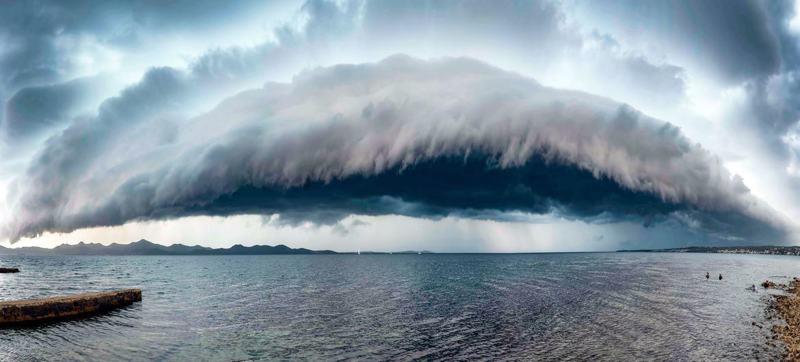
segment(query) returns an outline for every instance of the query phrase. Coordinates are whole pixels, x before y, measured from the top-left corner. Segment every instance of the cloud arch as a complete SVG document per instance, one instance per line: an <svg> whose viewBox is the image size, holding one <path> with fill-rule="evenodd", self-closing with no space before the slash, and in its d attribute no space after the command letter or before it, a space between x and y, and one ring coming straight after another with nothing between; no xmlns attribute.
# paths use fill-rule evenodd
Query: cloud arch
<svg viewBox="0 0 800 362"><path fill-rule="evenodd" d="M66 232L85 227L118 225L129 221L203 214L277 213L301 220L324 221L354 213L411 215L421 217L460 216L502 218L503 212L559 213L573 218L614 220L634 218L649 222L665 218L678 218L721 237L781 237L785 225L780 216L752 195L739 178L729 173L715 156L683 136L677 127L648 117L623 104L589 94L545 87L530 79L469 58L446 58L428 61L397 55L376 63L327 67L306 71L287 84L274 83L230 97L209 113L187 120L168 120L149 110L144 118L122 122L100 118L73 123L62 135L51 140L18 182L12 195L14 216L5 231L12 240L49 231ZM101 126L117 140L86 147L68 136ZM115 101L135 110L152 97L139 96L128 101L124 97ZM65 175L56 187L50 187L52 174ZM147 84L140 84L133 95L147 94Z"/></svg>

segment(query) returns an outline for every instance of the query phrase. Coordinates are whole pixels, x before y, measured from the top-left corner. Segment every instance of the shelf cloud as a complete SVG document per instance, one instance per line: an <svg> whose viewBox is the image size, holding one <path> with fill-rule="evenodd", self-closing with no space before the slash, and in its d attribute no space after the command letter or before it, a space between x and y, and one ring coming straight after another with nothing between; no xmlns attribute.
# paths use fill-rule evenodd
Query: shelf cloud
<svg viewBox="0 0 800 362"><path fill-rule="evenodd" d="M442 1L300 0L222 2L174 0L167 4L133 1L45 1L9 4L0 15L0 236L0 241L25 239L25 243L50 243L61 237L100 240L162 228L181 238L186 220L224 220L224 234L265 214L271 222L257 237L272 237L278 227L326 244L342 241L320 231L364 216L374 222L355 237L380 234L382 225L422 224L437 228L483 228L486 245L499 242L502 232L542 222L553 236L553 250L572 242L605 251L623 247L794 243L800 232L800 101L799 8L795 1L679 1L668 2L554 0ZM541 241L538 230L520 238ZM441 237L431 230L426 241Z"/></svg>
<svg viewBox="0 0 800 362"><path fill-rule="evenodd" d="M269 83L227 98L207 113L178 122L168 115L181 116L182 94L191 93L197 79L168 68L151 70L143 81L102 104L97 116L76 121L50 140L12 186L11 218L3 230L11 240L52 232L67 232L86 227L119 225L130 221L171 218L194 215L279 214L284 220L330 223L352 214L379 215L395 214L434 219L452 215L471 218L502 219L509 212L556 215L595 222L637 220L646 224L676 220L721 238L782 238L789 226L783 218L750 193L740 177L730 174L715 155L685 137L676 126L647 116L627 105L586 93L543 86L532 79L468 58L442 58L428 61L397 54L377 63L347 64L305 70L288 83ZM153 118L152 109L163 110Z"/></svg>

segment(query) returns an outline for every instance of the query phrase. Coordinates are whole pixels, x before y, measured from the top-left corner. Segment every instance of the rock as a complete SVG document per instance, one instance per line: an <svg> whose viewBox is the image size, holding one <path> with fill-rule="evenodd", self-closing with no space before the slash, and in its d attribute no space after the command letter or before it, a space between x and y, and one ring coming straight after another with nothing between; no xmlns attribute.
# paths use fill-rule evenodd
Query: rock
<svg viewBox="0 0 800 362"><path fill-rule="evenodd" d="M773 325L772 328L773 336L777 337L776 339L781 341L785 347L786 357L787 360L800 360L800 289L798 289L799 280L796 278L787 286L785 285L772 283L773 286L784 290L787 294L774 296L770 308L775 311L785 324ZM768 284L766 282L761 285Z"/></svg>
<svg viewBox="0 0 800 362"><path fill-rule="evenodd" d="M18 273L19 271L19 269L17 268L0 268L0 273Z"/></svg>
<svg viewBox="0 0 800 362"><path fill-rule="evenodd" d="M123 307L142 300L141 289L126 289L117 291L89 293L67 296L15 301L0 302L0 327L6 327L15 325L48 322L72 318L104 312Z"/></svg>
<svg viewBox="0 0 800 362"><path fill-rule="evenodd" d="M773 288L777 287L777 284L771 281L767 280L766 280L760 284L764 288Z"/></svg>

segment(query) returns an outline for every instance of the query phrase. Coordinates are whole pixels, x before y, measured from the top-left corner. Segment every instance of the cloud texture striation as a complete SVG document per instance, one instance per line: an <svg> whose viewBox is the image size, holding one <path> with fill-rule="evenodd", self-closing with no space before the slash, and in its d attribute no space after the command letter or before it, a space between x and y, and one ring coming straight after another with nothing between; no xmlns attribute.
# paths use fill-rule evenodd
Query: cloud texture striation
<svg viewBox="0 0 800 362"><path fill-rule="evenodd" d="M400 55L376 63L318 68L301 73L290 83L274 83L230 97L208 113L189 119L180 119L185 93L192 93L193 78L167 69L152 70L142 82L103 104L97 116L72 123L62 134L52 138L12 187L12 217L3 231L12 240L49 231L66 232L85 227L118 225L129 221L207 214L278 213L290 221L330 222L352 214L396 214L423 217L457 216L502 219L505 212L556 213L569 217L598 221L634 219L649 223L669 218L722 238L782 237L786 227L785 221L751 194L740 178L730 174L712 154L685 138L675 126L646 116L627 105L580 92L547 88L528 78L463 57L424 61ZM154 115L152 109L174 109Z"/></svg>

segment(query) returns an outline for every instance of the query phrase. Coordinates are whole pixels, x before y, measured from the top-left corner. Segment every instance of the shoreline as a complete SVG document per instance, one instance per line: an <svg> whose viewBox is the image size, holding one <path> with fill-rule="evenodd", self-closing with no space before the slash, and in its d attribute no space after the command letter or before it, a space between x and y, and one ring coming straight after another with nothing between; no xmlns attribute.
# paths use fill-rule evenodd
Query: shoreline
<svg viewBox="0 0 800 362"><path fill-rule="evenodd" d="M760 285L766 289L776 289L785 292L785 294L777 295L773 295L769 305L768 310L784 323L772 325L773 338L782 341L785 347L785 353L784 358L788 360L800 360L800 278L796 277L790 281L788 285L775 283L768 280Z"/></svg>

